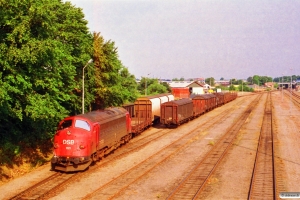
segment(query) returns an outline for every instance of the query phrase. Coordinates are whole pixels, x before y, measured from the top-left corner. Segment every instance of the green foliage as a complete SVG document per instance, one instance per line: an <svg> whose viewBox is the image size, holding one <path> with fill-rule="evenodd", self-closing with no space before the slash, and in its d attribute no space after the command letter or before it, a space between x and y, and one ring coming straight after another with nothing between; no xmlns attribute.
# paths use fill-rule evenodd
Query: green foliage
<svg viewBox="0 0 300 200"><path fill-rule="evenodd" d="M158 79L149 78L145 77L143 77L138 85L137 89L141 95L152 95L166 93L171 92L171 89L169 85L165 82L160 83Z"/></svg>
<svg viewBox="0 0 300 200"><path fill-rule="evenodd" d="M205 81L205 83L210 84L208 85L214 86L215 84L215 79L212 77L208 78L206 78Z"/></svg>
<svg viewBox="0 0 300 200"><path fill-rule="evenodd" d="M77 97L74 89L79 87L78 76L82 68L82 64L90 57L92 38L87 29L87 23L83 18L84 16L81 9L73 7L69 2L63 4L60 0L18 1L8 1L0 0L0 105L0 146L17 146L21 142L25 142L29 145L50 139L58 122L72 111L76 112L76 108L80 102L74 101ZM20 151L15 151L15 148L3 148L3 150L16 154Z"/></svg>
<svg viewBox="0 0 300 200"><path fill-rule="evenodd" d="M184 77L180 77L182 78L177 79L179 78L173 78L172 81L184 81L185 80Z"/></svg>
<svg viewBox="0 0 300 200"><path fill-rule="evenodd" d="M155 79L155 80L148 88L149 95L150 94L158 94L167 93L167 88L163 85L159 83L157 79Z"/></svg>
<svg viewBox="0 0 300 200"><path fill-rule="evenodd" d="M271 82L273 81L272 77L262 76L254 75L252 79L252 83L260 86L265 84L267 82ZM250 79L250 78L251 77L247 78Z"/></svg>
<svg viewBox="0 0 300 200"><path fill-rule="evenodd" d="M297 81L295 80L300 79L300 78L299 74L297 77L297 75L293 75L291 76L286 76L278 77L274 78L274 82L291 82L291 78L293 81Z"/></svg>
<svg viewBox="0 0 300 200"><path fill-rule="evenodd" d="M166 82L161 82L163 83L159 83L161 84L165 87L168 93L171 93L172 91L170 85Z"/></svg>
<svg viewBox="0 0 300 200"><path fill-rule="evenodd" d="M248 77L247 80L247 82L253 84L253 77Z"/></svg>
<svg viewBox="0 0 300 200"><path fill-rule="evenodd" d="M225 91L229 90L229 86L225 86L219 85L220 86L216 86L214 90L215 91L217 91L217 89L222 89L220 90Z"/></svg>
<svg viewBox="0 0 300 200"><path fill-rule="evenodd" d="M238 84L238 80L236 79L230 79L230 85L237 85Z"/></svg>
<svg viewBox="0 0 300 200"><path fill-rule="evenodd" d="M229 87L229 91L235 91L237 89L233 86L235 85L230 85Z"/></svg>
<svg viewBox="0 0 300 200"><path fill-rule="evenodd" d="M255 89L248 87L244 82L242 86L242 84L239 85L237 89L238 89L238 91L253 92L254 90Z"/></svg>

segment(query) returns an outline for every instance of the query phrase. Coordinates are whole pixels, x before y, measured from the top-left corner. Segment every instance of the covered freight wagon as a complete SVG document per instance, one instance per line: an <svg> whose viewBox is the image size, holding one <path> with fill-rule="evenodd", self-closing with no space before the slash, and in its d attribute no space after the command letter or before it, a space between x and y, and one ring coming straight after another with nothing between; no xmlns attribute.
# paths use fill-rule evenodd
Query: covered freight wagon
<svg viewBox="0 0 300 200"><path fill-rule="evenodd" d="M132 131L135 135L141 132L148 127L154 123L155 123L159 122L160 118L160 108L161 104L170 101L174 100L174 96L171 94L157 94L159 95L146 96L137 98L137 99L134 103L134 114L131 121L132 127Z"/></svg>
<svg viewBox="0 0 300 200"><path fill-rule="evenodd" d="M189 97L192 99L203 99L205 103L204 102L205 112L207 112L215 108L216 106L216 96L213 94L202 94L196 95L194 94Z"/></svg>
<svg viewBox="0 0 300 200"><path fill-rule="evenodd" d="M175 125L179 125L193 118L193 102L191 99L187 98L184 99L176 100L164 103L161 106L161 117L160 119L161 123L167 125L165 126Z"/></svg>
<svg viewBox="0 0 300 200"><path fill-rule="evenodd" d="M157 94L159 95L147 96L143 97L139 97L135 102L135 110L136 116L141 114L144 112L146 112L151 115L150 116L153 122L159 121L160 115L160 105L163 103L174 100L174 96L171 94ZM149 110L150 108L150 112Z"/></svg>
<svg viewBox="0 0 300 200"><path fill-rule="evenodd" d="M224 94L224 103L227 103L237 98L237 93L235 92L228 92Z"/></svg>
<svg viewBox="0 0 300 200"><path fill-rule="evenodd" d="M218 93L214 93L216 97L216 105L219 106L224 105L224 101L225 103L224 98L224 93L220 92L216 92Z"/></svg>
<svg viewBox="0 0 300 200"><path fill-rule="evenodd" d="M209 98L206 96L200 95L196 95L194 94L189 97L191 98L193 102L193 107L194 105L193 109L194 117L196 117L206 112L208 102Z"/></svg>
<svg viewBox="0 0 300 200"><path fill-rule="evenodd" d="M213 110L216 106L216 96L213 94L203 94L202 96L206 97L207 99L207 107L206 111L208 111Z"/></svg>

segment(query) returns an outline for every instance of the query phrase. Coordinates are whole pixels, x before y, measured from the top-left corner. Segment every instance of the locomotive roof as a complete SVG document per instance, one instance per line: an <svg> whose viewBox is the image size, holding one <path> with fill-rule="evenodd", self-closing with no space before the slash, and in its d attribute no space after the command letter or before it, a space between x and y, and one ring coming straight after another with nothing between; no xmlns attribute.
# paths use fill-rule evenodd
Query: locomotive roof
<svg viewBox="0 0 300 200"><path fill-rule="evenodd" d="M81 117L85 118L94 123L98 121L101 125L102 124L113 119L116 119L125 116L125 115L127 112L127 110L121 107L111 107L113 108L109 108L102 110L98 110L75 116L76 117Z"/></svg>

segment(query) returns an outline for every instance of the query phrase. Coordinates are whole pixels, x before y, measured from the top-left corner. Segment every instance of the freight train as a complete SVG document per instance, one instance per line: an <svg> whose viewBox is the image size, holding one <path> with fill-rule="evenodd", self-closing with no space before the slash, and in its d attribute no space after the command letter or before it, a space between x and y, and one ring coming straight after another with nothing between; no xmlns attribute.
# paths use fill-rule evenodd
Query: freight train
<svg viewBox="0 0 300 200"><path fill-rule="evenodd" d="M53 156L51 160L51 169L67 172L74 171L82 171L88 168L92 162L98 161L121 145L127 143L133 137L139 134L153 124L160 122L168 127L172 125L179 125L215 108L235 99L238 95L235 93L217 93L213 94L193 95L187 99L174 100L174 96L170 94L163 94L152 96L141 97L131 104L127 104L122 107L116 107L104 109L65 118L59 124L53 142Z"/></svg>

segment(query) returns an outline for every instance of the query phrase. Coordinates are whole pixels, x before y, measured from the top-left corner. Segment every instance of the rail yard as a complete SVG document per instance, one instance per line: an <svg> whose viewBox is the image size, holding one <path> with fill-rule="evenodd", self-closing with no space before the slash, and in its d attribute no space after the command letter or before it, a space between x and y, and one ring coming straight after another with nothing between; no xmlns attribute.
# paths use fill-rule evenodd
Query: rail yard
<svg viewBox="0 0 300 200"><path fill-rule="evenodd" d="M58 171L50 171L50 164L42 167L35 171L1 186L1 199L279 199L280 192L300 192L299 186L300 176L300 144L299 140L300 128L300 96L299 92L290 93L287 89L281 91L241 94L235 100L231 101L177 127L166 128L163 124L154 125L137 136L84 171L67 173Z"/></svg>

